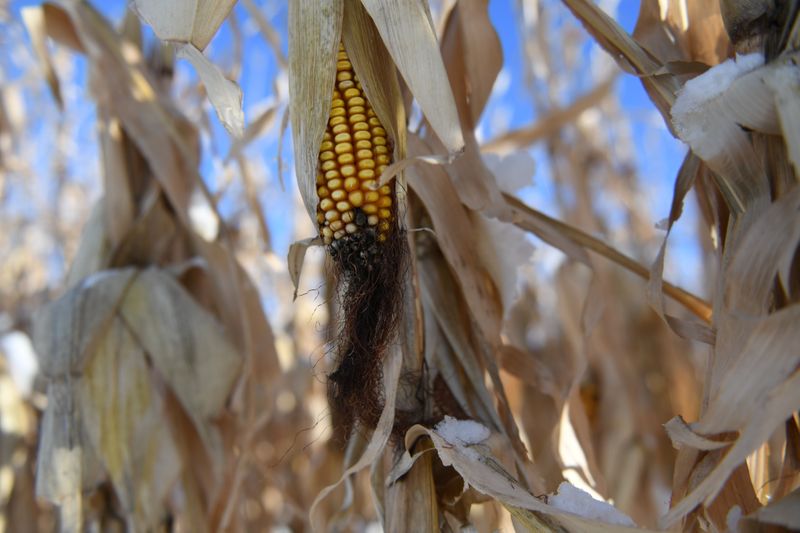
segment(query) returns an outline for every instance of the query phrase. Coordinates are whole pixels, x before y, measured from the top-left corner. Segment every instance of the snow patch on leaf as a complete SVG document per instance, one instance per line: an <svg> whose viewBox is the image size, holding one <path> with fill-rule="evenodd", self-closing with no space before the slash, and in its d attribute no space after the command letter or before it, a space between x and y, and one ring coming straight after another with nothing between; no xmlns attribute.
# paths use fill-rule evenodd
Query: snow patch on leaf
<svg viewBox="0 0 800 533"><path fill-rule="evenodd" d="M444 439L448 442L456 445L467 446L481 443L489 438L491 434L490 430L485 426L473 420L459 420L453 417L445 416L444 420L435 426L434 430Z"/></svg>
<svg viewBox="0 0 800 533"><path fill-rule="evenodd" d="M632 519L608 503L594 498L589 494L567 482L562 482L558 488L557 494L548 496L547 503L557 509L587 518L604 522L609 524L636 527Z"/></svg>

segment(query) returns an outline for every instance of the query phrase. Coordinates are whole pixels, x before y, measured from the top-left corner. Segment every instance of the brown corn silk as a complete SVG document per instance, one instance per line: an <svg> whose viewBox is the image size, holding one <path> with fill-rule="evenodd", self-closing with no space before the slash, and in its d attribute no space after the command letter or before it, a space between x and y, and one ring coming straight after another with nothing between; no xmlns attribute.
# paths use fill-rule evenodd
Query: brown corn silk
<svg viewBox="0 0 800 533"><path fill-rule="evenodd" d="M404 232L399 226L396 208L395 181L379 187L379 177L392 160L392 146L386 132L368 101L344 48L340 45L336 65L336 79L329 118L320 148L316 181L318 198L317 217L320 233L333 261L338 287L342 317L335 346L335 369L329 376L328 397L334 412L334 423L346 435L357 421L370 428L376 425L383 406L381 360L396 331L402 299L402 281L407 253Z"/></svg>

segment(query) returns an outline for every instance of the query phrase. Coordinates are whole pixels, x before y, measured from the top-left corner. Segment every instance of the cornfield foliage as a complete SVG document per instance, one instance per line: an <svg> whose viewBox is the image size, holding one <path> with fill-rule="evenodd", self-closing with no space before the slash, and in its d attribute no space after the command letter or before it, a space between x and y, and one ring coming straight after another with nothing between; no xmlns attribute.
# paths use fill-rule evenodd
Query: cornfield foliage
<svg viewBox="0 0 800 533"><path fill-rule="evenodd" d="M0 109L0 531L571 531L778 531L800 528L800 67L800 3L796 0L641 0L632 35L617 22L617 2L584 0L495 0L514 12L516 26L495 28L487 0L213 0L131 1L119 20L102 15L99 1L65 0L21 7L0 1L3 28ZM331 109L346 109L390 149L364 194L383 186L380 236L368 248L335 244L340 236L368 232L367 216L353 199L328 218L351 217L330 230L321 207L320 146L334 138ZM666 195L651 209L647 191L660 176L646 176L637 161L661 156L635 137L637 117L615 87L637 77L653 104L648 129L666 129L688 147ZM536 110L530 123L486 135L484 125L511 61L503 47L511 32L518 49L519 94ZM669 282L670 235L690 233L699 261L694 293ZM363 93L337 101L334 84L356 79L336 72L341 45ZM248 109L244 72L270 96ZM681 217L685 203L700 212L692 228Z"/></svg>

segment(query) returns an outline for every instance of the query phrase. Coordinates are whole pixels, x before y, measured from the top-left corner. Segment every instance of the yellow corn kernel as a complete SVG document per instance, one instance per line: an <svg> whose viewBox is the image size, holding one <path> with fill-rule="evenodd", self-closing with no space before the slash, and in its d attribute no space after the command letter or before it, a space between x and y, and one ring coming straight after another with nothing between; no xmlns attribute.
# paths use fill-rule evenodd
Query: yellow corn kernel
<svg viewBox="0 0 800 533"><path fill-rule="evenodd" d="M353 177L345 179L344 183L344 187L346 191L351 192L359 188L359 182L357 178L351 178ZM324 197L321 194L320 197Z"/></svg>
<svg viewBox="0 0 800 533"><path fill-rule="evenodd" d="M351 204L355 207L362 207L364 200L364 194L360 191L351 192L348 198Z"/></svg>

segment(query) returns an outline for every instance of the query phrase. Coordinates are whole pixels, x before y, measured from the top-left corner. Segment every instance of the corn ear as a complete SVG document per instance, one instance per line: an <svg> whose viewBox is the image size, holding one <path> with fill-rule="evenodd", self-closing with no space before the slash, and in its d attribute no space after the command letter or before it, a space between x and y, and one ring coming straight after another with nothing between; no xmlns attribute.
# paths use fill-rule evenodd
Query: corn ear
<svg viewBox="0 0 800 533"><path fill-rule="evenodd" d="M386 132L371 106L354 71L344 47L340 45L336 63L336 80L332 98L330 114L320 147L316 184L319 201L317 205L317 221L325 244L329 245L338 240L367 230L375 232L378 242L386 241L393 217L393 185L377 186L380 175L392 161L392 149Z"/></svg>

